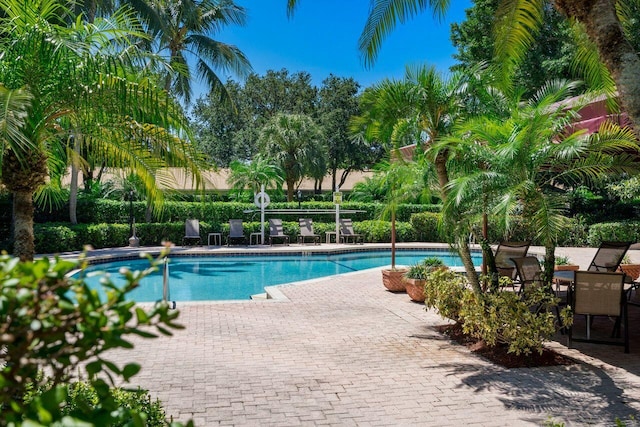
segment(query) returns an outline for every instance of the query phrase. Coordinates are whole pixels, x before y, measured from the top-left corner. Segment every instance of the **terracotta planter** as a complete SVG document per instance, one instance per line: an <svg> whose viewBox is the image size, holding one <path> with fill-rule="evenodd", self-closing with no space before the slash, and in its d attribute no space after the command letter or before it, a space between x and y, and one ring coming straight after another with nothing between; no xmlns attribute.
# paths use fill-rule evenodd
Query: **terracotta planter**
<svg viewBox="0 0 640 427"><path fill-rule="evenodd" d="M395 270L387 269L383 269L382 272L383 285L390 291L395 292L405 292L405 283L403 277L407 270L405 269L393 269Z"/></svg>
<svg viewBox="0 0 640 427"><path fill-rule="evenodd" d="M412 300L418 302L424 302L425 300L424 287L427 280L421 279L415 279L405 278L406 290L407 293Z"/></svg>
<svg viewBox="0 0 640 427"><path fill-rule="evenodd" d="M620 270L621 270L634 281L636 281L640 275L640 264L620 264Z"/></svg>
<svg viewBox="0 0 640 427"><path fill-rule="evenodd" d="M554 267L554 271L575 271L579 270L579 265L555 265Z"/></svg>

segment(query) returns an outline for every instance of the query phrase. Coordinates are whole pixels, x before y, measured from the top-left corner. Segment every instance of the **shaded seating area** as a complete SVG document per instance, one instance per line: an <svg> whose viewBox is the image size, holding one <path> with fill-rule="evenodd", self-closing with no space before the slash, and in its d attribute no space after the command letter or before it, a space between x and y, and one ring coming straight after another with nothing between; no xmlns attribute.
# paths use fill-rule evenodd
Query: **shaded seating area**
<svg viewBox="0 0 640 427"><path fill-rule="evenodd" d="M311 240L314 244L319 245L320 243L320 235L315 234L313 227L313 223L312 219L308 218L299 218L299 228L298 243L303 245L306 241Z"/></svg>
<svg viewBox="0 0 640 427"><path fill-rule="evenodd" d="M592 271L576 271L575 274L571 299L574 316L584 316L585 335L578 337L574 334L576 327L575 323L569 330L568 337L568 347L572 347L573 341L624 346L625 353L629 353L629 342L628 317L623 273ZM616 318L612 333L607 337L611 325L610 318ZM597 323L593 320L596 316L605 321ZM621 339L613 339L620 338L620 327L623 335Z"/></svg>
<svg viewBox="0 0 640 427"><path fill-rule="evenodd" d="M243 223L241 219L229 219L229 234L227 237L227 246L229 246L233 243L240 244L245 244L246 242L244 232Z"/></svg>
<svg viewBox="0 0 640 427"><path fill-rule="evenodd" d="M620 265L632 242L618 242L608 241L602 242L588 266L587 271L600 272L614 272L618 271ZM560 271L554 273L554 278L557 283L568 282L572 282L574 278L574 271ZM633 279L625 277L626 283L631 283Z"/></svg>
<svg viewBox="0 0 640 427"><path fill-rule="evenodd" d="M192 244L199 245L201 240L200 233L200 227L198 219L187 219L185 222L185 234L182 240L182 245L185 246L190 243Z"/></svg>
<svg viewBox="0 0 640 427"><path fill-rule="evenodd" d="M290 236L285 234L283 226L281 219L269 219L269 244L273 246L274 239L278 239L282 240L283 244L289 245L290 241Z"/></svg>
<svg viewBox="0 0 640 427"><path fill-rule="evenodd" d="M352 220L348 218L340 218L340 242L347 243L351 240L351 242L356 243L364 244L364 236L361 234L355 233L353 227Z"/></svg>

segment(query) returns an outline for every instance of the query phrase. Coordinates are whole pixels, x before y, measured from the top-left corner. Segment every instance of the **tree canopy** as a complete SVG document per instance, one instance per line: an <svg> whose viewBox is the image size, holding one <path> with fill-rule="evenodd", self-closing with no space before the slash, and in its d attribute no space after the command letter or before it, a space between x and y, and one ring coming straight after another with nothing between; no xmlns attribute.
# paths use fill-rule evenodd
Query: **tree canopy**
<svg viewBox="0 0 640 427"><path fill-rule="evenodd" d="M568 79L577 77L572 65L576 56L576 45L570 25L550 4L544 8L544 14L542 26L522 61L516 68L514 78L514 86L525 89L525 96L530 96L543 86L550 79L564 78ZM451 41L458 51L453 56L459 62L451 68L457 70L464 68L470 68L481 62L489 63L493 61L495 54L494 22L497 11L502 0L475 0L473 6L465 11L466 19L459 23L452 23L451 28Z"/></svg>

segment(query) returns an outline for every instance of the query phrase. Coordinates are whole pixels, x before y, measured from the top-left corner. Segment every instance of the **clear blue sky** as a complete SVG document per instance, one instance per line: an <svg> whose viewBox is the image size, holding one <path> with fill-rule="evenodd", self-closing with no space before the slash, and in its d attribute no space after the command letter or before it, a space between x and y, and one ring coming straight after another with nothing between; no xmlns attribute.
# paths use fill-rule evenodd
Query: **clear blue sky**
<svg viewBox="0 0 640 427"><path fill-rule="evenodd" d="M365 88L387 77L402 78L406 64L425 64L434 65L445 73L454 62L451 56L455 51L450 42L450 23L462 21L465 16L464 11L471 6L471 0L453 0L444 20L438 22L429 11L396 28L385 40L377 60L371 68L365 69L358 51L358 40L369 11L370 0L301 0L292 19L286 17L286 0L235 0L248 11L248 24L244 27L229 27L216 36L218 40L238 46L248 57L256 73L263 75L268 69L279 70L285 67L289 72L306 71L310 73L316 86L320 86L323 79L332 74L343 77L352 77Z"/></svg>

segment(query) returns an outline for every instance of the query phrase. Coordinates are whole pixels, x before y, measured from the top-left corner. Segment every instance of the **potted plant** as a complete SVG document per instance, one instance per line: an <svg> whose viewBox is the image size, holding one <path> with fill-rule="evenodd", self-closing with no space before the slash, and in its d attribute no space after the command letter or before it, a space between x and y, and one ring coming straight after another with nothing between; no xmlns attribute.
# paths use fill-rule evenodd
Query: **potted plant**
<svg viewBox="0 0 640 427"><path fill-rule="evenodd" d="M575 271L579 270L579 265L573 264L571 262L570 258L566 256L559 256L555 257L555 260L554 271Z"/></svg>
<svg viewBox="0 0 640 427"><path fill-rule="evenodd" d="M389 290L395 292L400 292L405 291L405 283L403 279L404 274L408 271L406 267L396 268L395 262L396 248L396 213L398 206L412 194L414 189L415 180L410 167L404 164L399 158L395 162L385 163L379 165L383 173L382 183L385 187L385 202L386 206L381 215L383 217L389 214L391 223L391 264L390 268L382 270L383 285Z"/></svg>
<svg viewBox="0 0 640 427"><path fill-rule="evenodd" d="M424 289L426 282L429 278L429 275L432 271L446 267L443 261L437 257L427 257L420 263L410 267L404 276L406 291L409 296L413 301L420 302L424 302L425 298Z"/></svg>
<svg viewBox="0 0 640 427"><path fill-rule="evenodd" d="M632 281L636 281L640 275L640 263L633 263L627 253L623 258L619 267L621 271L625 273L626 276L630 277Z"/></svg>

